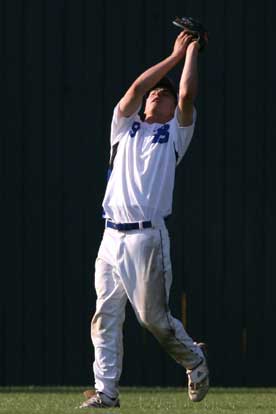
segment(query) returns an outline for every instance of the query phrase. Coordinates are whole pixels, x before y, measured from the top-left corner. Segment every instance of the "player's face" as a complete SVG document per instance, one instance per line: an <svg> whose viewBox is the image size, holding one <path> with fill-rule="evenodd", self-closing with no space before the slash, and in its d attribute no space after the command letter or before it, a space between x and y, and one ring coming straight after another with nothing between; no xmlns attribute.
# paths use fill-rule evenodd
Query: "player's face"
<svg viewBox="0 0 276 414"><path fill-rule="evenodd" d="M153 112L158 112L164 114L173 115L175 108L176 104L175 99L171 92L167 89L163 88L156 88L150 92L148 97L146 101L145 109L145 113Z"/></svg>

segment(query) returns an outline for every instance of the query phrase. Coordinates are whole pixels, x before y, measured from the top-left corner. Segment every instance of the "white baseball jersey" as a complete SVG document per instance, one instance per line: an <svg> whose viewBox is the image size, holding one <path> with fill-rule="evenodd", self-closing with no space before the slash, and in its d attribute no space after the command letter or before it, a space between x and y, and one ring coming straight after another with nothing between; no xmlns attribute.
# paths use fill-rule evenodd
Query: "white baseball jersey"
<svg viewBox="0 0 276 414"><path fill-rule="evenodd" d="M192 126L184 127L179 126L176 107L174 116L170 121L164 124L143 122L138 115L139 109L131 116L127 118L118 116L118 105L115 107L111 127L111 155L115 144L119 143L111 174L109 178L103 203L105 217L109 218L118 223L124 223L150 220L158 221L171 214L175 172L175 168L184 155L190 143L194 130L196 118L196 110L194 109Z"/></svg>

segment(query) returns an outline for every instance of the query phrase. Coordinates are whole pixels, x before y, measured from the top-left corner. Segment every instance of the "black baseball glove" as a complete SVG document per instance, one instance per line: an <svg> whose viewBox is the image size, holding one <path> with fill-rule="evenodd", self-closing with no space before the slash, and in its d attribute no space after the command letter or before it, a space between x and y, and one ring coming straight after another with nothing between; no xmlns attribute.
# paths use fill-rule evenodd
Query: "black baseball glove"
<svg viewBox="0 0 276 414"><path fill-rule="evenodd" d="M208 33L205 27L198 21L190 17L176 17L173 22L174 25L191 34L192 34L194 39L198 40L200 48L198 49L202 52L207 45L208 43Z"/></svg>

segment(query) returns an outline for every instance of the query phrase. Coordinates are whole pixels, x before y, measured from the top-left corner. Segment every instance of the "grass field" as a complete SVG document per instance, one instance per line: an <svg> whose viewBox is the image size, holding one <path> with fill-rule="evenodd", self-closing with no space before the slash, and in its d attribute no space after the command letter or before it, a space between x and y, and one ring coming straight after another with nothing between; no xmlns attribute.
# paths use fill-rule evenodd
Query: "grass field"
<svg viewBox="0 0 276 414"><path fill-rule="evenodd" d="M12 388L8 389L2 388L0 391L0 414L32 414L36 413L47 414L61 414L92 413L99 412L103 414L166 414L261 414L276 414L276 389L223 389L215 388L211 389L206 398L201 403L193 403L189 402L186 391L182 389L162 389L158 388L154 389L126 388L121 389L121 408L111 409L86 409L78 410L77 408L83 399L81 393L82 389L76 388L55 388L51 389L43 388Z"/></svg>

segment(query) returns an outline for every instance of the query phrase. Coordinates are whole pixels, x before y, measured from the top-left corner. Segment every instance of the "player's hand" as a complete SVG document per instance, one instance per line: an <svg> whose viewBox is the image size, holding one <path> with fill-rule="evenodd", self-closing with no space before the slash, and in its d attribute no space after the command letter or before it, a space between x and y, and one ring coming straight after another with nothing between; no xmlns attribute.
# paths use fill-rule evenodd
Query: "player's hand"
<svg viewBox="0 0 276 414"><path fill-rule="evenodd" d="M180 32L180 33L176 39L173 50L172 55L180 59L184 58L188 45L192 42L193 36L185 31ZM193 43L195 43L194 40Z"/></svg>

